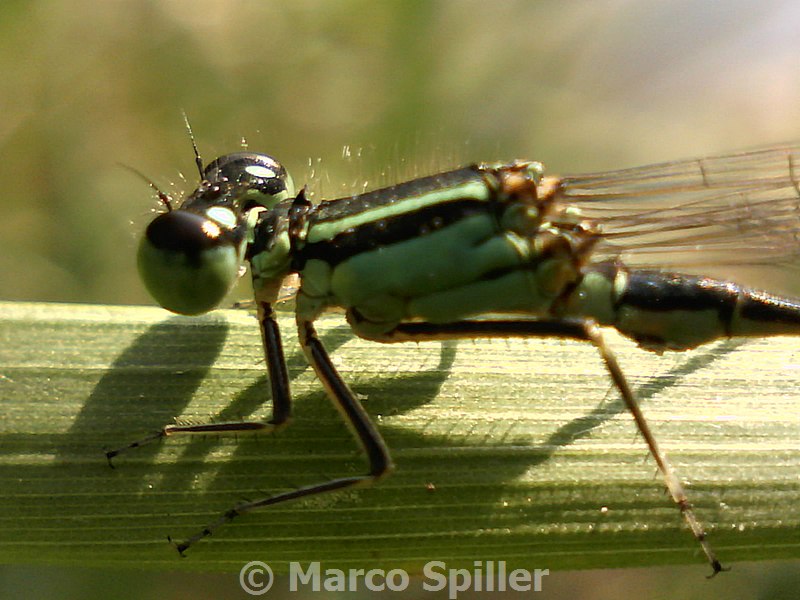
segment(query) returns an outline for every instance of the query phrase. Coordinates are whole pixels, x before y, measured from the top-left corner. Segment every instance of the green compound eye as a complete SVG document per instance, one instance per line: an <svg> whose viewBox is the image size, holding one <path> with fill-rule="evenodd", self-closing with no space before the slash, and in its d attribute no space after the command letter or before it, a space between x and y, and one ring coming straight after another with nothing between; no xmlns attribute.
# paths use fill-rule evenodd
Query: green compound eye
<svg viewBox="0 0 800 600"><path fill-rule="evenodd" d="M140 244L138 254L138 267L140 275L152 297L164 308L173 312L186 315L195 315L207 312L217 307L238 278L242 259L240 242L233 230L222 227L215 221L198 214L182 210L177 210L160 215L150 223Z"/></svg>

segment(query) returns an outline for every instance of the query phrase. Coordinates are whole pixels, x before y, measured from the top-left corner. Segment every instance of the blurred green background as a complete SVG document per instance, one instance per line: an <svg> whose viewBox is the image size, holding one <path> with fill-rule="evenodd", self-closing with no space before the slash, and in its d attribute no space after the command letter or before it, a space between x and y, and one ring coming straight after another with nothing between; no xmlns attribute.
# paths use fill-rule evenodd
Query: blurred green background
<svg viewBox="0 0 800 600"><path fill-rule="evenodd" d="M568 1L267 1L179 0L110 2L0 1L0 159L1 205L0 299L129 304L151 303L137 279L134 261L136 241L156 205L148 186L119 163L136 167L171 194L190 191L197 177L181 111L188 113L205 160L239 149L244 137L251 149L268 152L281 159L299 183L307 182L318 196L329 197L462 162L520 157L544 161L551 173L599 170L800 139L800 5L794 0L733 0L729 2L601 0L590 2ZM574 598L647 597L677 597L779 598L782 590L796 592L800 579L798 564L744 566L708 585L700 568L558 575L540 596L568 590ZM0 570L0 598L28 587L27 597L86 597L89 589L102 587L104 596L139 598L242 597L235 574L205 578L15 567Z"/></svg>

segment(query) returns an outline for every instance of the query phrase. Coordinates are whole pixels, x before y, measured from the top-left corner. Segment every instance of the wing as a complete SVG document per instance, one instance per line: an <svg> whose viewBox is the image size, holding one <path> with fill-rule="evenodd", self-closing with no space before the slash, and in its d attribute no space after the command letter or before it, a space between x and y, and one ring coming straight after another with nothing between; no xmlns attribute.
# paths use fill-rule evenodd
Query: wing
<svg viewBox="0 0 800 600"><path fill-rule="evenodd" d="M558 201L578 207L585 216L593 220L603 235L594 252L595 260L618 259L637 267L660 268L687 268L694 271L726 265L800 265L800 145L783 145L734 154L666 163L602 173L570 175L554 179L547 184L557 186Z"/></svg>

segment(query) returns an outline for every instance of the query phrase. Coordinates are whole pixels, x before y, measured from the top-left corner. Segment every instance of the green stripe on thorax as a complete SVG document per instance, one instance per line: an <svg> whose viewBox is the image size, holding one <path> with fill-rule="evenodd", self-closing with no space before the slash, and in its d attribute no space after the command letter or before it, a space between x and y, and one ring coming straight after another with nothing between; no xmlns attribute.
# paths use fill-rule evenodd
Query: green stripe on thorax
<svg viewBox="0 0 800 600"><path fill-rule="evenodd" d="M490 201L493 197L493 192L477 170L472 179L459 184L430 190L423 189L415 195L399 196L395 195L391 201L368 206L357 212L329 220L322 219L316 220L308 232L307 243L311 244L332 239L341 234L367 224L390 218L405 213L409 213L439 204L460 200ZM390 188L384 191L387 197L391 197L392 192ZM324 205L320 205L320 212L324 212ZM341 200L331 202L343 202Z"/></svg>

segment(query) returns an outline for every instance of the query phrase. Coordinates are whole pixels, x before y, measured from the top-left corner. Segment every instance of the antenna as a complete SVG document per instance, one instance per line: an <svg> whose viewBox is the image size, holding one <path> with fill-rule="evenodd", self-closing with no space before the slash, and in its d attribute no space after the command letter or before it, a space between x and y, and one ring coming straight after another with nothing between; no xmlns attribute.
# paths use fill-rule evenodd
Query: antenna
<svg viewBox="0 0 800 600"><path fill-rule="evenodd" d="M166 208L167 212L171 212L173 210L172 203L172 198L167 194L161 191L159 187L149 178L135 168L123 163L117 163L122 167L127 169L135 174L148 183L151 188L157 193L159 199Z"/></svg>
<svg viewBox="0 0 800 600"><path fill-rule="evenodd" d="M204 174L204 167L202 159L198 150L192 128L189 121L188 117L185 111L182 111L184 122L190 138L193 149L195 160L196 165L198 169L201 181L205 179Z"/></svg>

